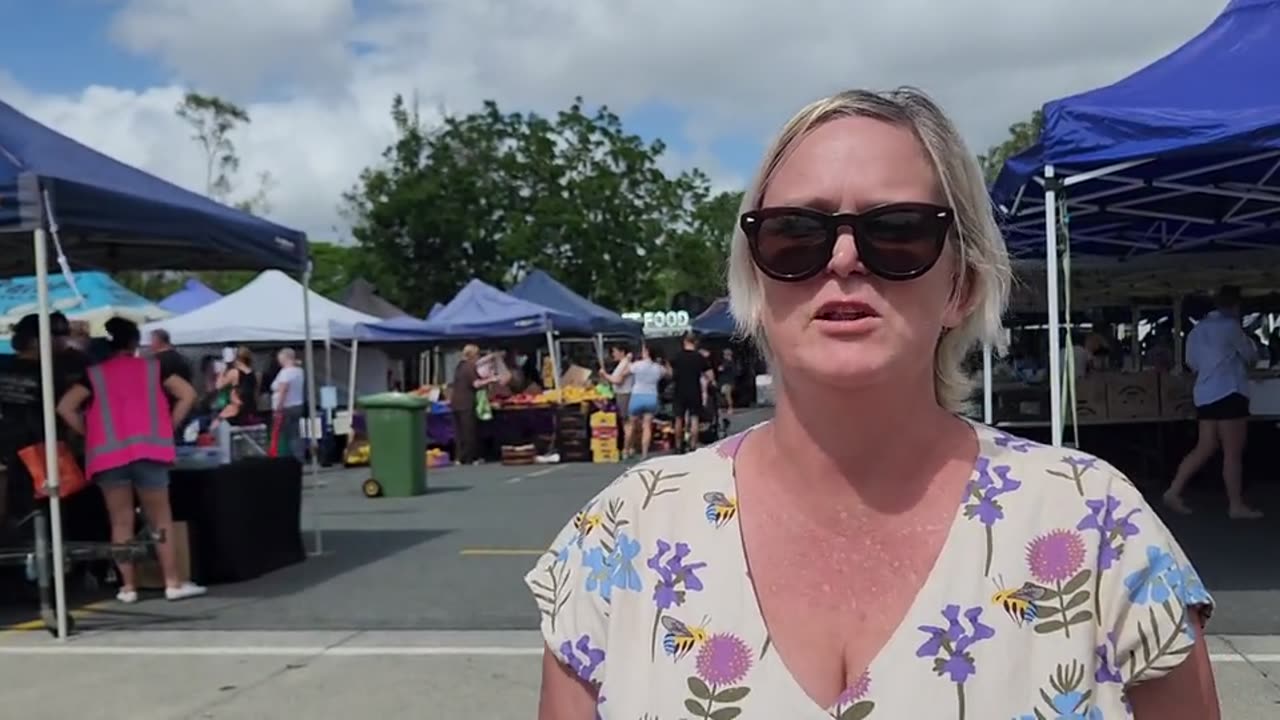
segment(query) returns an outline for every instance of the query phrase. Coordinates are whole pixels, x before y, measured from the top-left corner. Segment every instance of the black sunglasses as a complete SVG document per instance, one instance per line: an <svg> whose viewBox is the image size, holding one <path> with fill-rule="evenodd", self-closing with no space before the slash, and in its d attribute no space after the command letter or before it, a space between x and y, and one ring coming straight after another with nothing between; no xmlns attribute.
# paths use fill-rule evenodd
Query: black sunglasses
<svg viewBox="0 0 1280 720"><path fill-rule="evenodd" d="M797 282L809 279L821 273L831 260L841 227L851 227L860 262L874 275L888 280L903 281L917 278L928 272L940 258L949 231L954 221L954 212L950 208L926 203L893 203L870 209L862 213L830 214L803 207L770 207L744 213L740 219L740 226L748 239L754 262L765 275L777 281Z"/></svg>

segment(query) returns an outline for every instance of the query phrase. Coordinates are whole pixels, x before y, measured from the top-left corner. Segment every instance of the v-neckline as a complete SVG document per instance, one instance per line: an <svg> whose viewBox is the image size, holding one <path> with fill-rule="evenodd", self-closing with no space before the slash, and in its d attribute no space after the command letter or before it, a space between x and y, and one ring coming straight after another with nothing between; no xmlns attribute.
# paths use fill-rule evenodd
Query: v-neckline
<svg viewBox="0 0 1280 720"><path fill-rule="evenodd" d="M900 643L904 634L924 611L924 603L928 600L939 569L947 566L947 558L954 550L957 530L964 525L967 494L961 493L957 498L956 506L942 544L923 582L917 590L899 623L861 671L863 675L873 677L878 663ZM734 553L748 606L765 635L765 642L772 645L770 632L760 601L748 558L740 517L734 532ZM823 707L805 690L790 668L785 658L774 645L772 649L778 668L786 683L815 710L830 718L839 708L839 695L831 707ZM977 471L980 459L989 454L989 438L985 428L970 419L956 415L967 424L975 439L977 448L969 474L970 482ZM738 502L738 459L741 446L750 434L768 424L766 421L746 430L730 458L729 483L734 501Z"/></svg>

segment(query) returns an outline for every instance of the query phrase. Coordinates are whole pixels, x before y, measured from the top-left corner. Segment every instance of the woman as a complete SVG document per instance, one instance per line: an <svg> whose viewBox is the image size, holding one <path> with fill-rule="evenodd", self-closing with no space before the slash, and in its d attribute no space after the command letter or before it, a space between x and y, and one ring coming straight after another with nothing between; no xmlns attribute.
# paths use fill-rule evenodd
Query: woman
<svg viewBox="0 0 1280 720"><path fill-rule="evenodd" d="M638 444L636 434L631 432L630 411L630 402L634 381L631 371L633 357L629 347L625 344L618 344L611 348L610 354L615 364L612 372L608 371L602 360L599 367L601 376L613 387L617 414L622 437L622 457L625 462L634 454L633 450Z"/></svg>
<svg viewBox="0 0 1280 720"><path fill-rule="evenodd" d="M979 338L998 345L1011 271L979 169L951 121L921 92L902 90L887 93L847 92L811 104L789 122L765 158L733 239L729 278L732 314L770 356L777 396L774 420L699 452L635 466L587 505L525 578L538 597L546 643L540 717L562 719L662 717L829 718L1124 718L1129 705L1139 720L1217 718L1216 697L1200 625L1212 603L1178 546L1130 482L1096 458L1034 444L969 422L956 414L972 391L960 364Z"/></svg>
<svg viewBox="0 0 1280 720"><path fill-rule="evenodd" d="M158 361L136 356L141 339L137 325L118 316L106 322L112 357L88 369L86 384L75 383L60 399L56 410L68 427L86 438L86 473L102 490L110 519L112 543L127 543L135 534L134 490L152 530L165 540L155 546L166 585L165 598L174 601L205 594L205 589L179 576L175 547L166 540L174 535L169 495L169 470L175 459L173 427L178 426L196 402L196 390L176 373L162 378ZM130 605L138 600L134 565L129 562L119 562L122 583L116 599ZM177 399L171 409L165 391Z"/></svg>
<svg viewBox="0 0 1280 720"><path fill-rule="evenodd" d="M463 465L478 462L479 434L476 404L478 391L491 385L498 379L492 376L483 379L479 372L479 364L482 360L479 347L469 343L463 348L460 360L455 370L450 397L450 402L455 418L455 440L456 462Z"/></svg>
<svg viewBox="0 0 1280 720"><path fill-rule="evenodd" d="M234 358L218 380L216 387L217 391L223 394L222 408L211 424L211 430L220 422L225 420L233 425L247 425L256 421L256 406L258 395L258 381L253 365L252 351L247 346L241 346L235 352Z"/></svg>
<svg viewBox="0 0 1280 720"><path fill-rule="evenodd" d="M626 431L628 437L638 437L641 457L647 459L652 442L653 420L659 405L658 385L669 373L668 369L653 360L649 347L645 344L641 349L641 359L630 363L628 371L632 380L631 394L629 400L629 408L630 424Z"/></svg>

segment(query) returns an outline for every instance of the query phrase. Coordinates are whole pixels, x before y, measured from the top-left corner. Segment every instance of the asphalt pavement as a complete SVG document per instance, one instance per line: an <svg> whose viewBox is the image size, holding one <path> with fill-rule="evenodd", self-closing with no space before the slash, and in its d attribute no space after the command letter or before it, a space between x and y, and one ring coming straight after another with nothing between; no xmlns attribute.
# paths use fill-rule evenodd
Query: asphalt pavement
<svg viewBox="0 0 1280 720"><path fill-rule="evenodd" d="M308 545L314 549L313 528L320 529L322 551L304 562L250 582L213 587L207 597L175 604L152 598L129 607L91 596L76 598L80 634L65 646L32 629L30 609L0 607L0 707L17 707L26 718L149 718L164 719L246 718L447 717L529 718L535 706L538 677L537 613L520 578L575 510L621 471L618 465L567 464L550 466L449 468L429 474L430 493L418 498L369 500L358 491L367 470L326 471L323 487L309 490L303 506ZM1280 718L1280 569L1266 551L1280 542L1280 521L1243 525L1203 515L1168 519L1219 600L1212 646L1226 718ZM757 411L738 419L743 425L765 417Z"/></svg>

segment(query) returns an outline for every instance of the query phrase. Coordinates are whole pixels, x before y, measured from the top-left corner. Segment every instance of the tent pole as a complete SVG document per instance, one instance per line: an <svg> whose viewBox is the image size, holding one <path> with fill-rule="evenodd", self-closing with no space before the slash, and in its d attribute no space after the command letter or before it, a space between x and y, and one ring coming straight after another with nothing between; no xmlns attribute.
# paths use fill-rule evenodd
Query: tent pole
<svg viewBox="0 0 1280 720"><path fill-rule="evenodd" d="M1046 270L1049 336L1050 421L1051 425L1051 445L1061 448L1063 439L1062 392L1062 361L1061 354L1063 347L1059 300L1059 263L1057 243L1057 199L1055 169L1051 163L1044 167L1045 189Z"/></svg>
<svg viewBox="0 0 1280 720"><path fill-rule="evenodd" d="M48 253L46 232L42 227L34 230L34 254L37 282L39 343L43 421L43 435L45 439L45 465L50 521L57 639L65 641L68 633L66 610L64 555L60 501L57 432L55 409L52 342L48 285ZM46 541L42 536L36 536L37 545Z"/></svg>
<svg viewBox="0 0 1280 720"><path fill-rule="evenodd" d="M553 330L548 327L545 334L552 364L553 379L555 388L560 389L562 372L561 372L559 358L557 353ZM563 394L560 401L563 402Z"/></svg>
<svg viewBox="0 0 1280 720"><path fill-rule="evenodd" d="M990 425L994 422L993 393L992 381L993 377L993 365L992 348L989 342L984 342L982 350L983 370L983 400L984 412L983 416L985 425Z"/></svg>
<svg viewBox="0 0 1280 720"><path fill-rule="evenodd" d="M604 337L602 333L597 333L595 337L595 344L598 360L602 366L605 362L605 352Z"/></svg>
<svg viewBox="0 0 1280 720"><path fill-rule="evenodd" d="M349 364L348 385L348 411L353 418L356 402L356 393L358 353L358 347L359 343L358 339L353 339L351 350L351 355Z"/></svg>
<svg viewBox="0 0 1280 720"><path fill-rule="evenodd" d="M313 491L312 501L309 505L315 541L313 555L323 554L322 535L319 525L319 514L316 507L316 498L314 492L318 487L319 463L318 454L319 448L315 430L317 415L316 370L315 366L310 307L310 282L312 270L312 261L308 256L303 273L303 300L306 376L309 381L305 383L308 393L308 403L307 440L310 451L310 485Z"/></svg>

